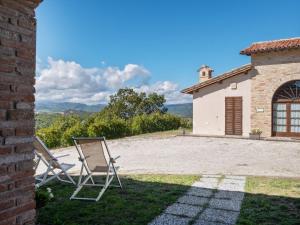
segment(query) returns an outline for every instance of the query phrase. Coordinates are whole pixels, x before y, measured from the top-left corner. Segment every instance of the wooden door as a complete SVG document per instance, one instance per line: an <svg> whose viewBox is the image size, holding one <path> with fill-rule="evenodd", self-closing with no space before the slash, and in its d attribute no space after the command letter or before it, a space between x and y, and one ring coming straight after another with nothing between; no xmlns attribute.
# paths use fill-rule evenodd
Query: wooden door
<svg viewBox="0 0 300 225"><path fill-rule="evenodd" d="M242 135L242 97L225 97L225 134L228 135Z"/></svg>

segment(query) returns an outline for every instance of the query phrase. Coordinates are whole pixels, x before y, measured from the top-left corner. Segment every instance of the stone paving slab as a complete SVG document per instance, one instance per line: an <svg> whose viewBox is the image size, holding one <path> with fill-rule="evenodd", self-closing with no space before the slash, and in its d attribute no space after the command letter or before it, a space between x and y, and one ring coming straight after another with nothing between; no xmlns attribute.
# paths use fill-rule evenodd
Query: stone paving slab
<svg viewBox="0 0 300 225"><path fill-rule="evenodd" d="M246 181L245 180L231 179L226 178L222 180L222 183L237 184L245 184Z"/></svg>
<svg viewBox="0 0 300 225"><path fill-rule="evenodd" d="M220 185L222 186L223 185L234 185L244 187L245 185L245 181L237 180L230 180L226 179L226 180L224 179L221 183Z"/></svg>
<svg viewBox="0 0 300 225"><path fill-rule="evenodd" d="M237 176L231 175L227 175L226 174L225 179L229 179L240 180L246 181L246 177L244 176Z"/></svg>
<svg viewBox="0 0 300 225"><path fill-rule="evenodd" d="M217 188L217 185L219 184L215 183L209 183L198 181L200 182L196 182L191 186L196 187L205 188L209 189L213 189Z"/></svg>
<svg viewBox="0 0 300 225"><path fill-rule="evenodd" d="M235 224L239 215L239 212L230 211L226 210L214 209L208 208L204 210L204 212L200 215L199 219L201 220L205 220L213 222L218 222L232 225Z"/></svg>
<svg viewBox="0 0 300 225"><path fill-rule="evenodd" d="M244 195L245 178L238 176L227 176L223 177L218 175L214 177L211 175L204 175L200 180L194 183L190 189L173 204L166 209L165 212L155 219L150 225L186 225L190 225L192 220L192 225L234 225L238 219L239 213ZM207 208L202 208L207 205Z"/></svg>
<svg viewBox="0 0 300 225"><path fill-rule="evenodd" d="M202 197L198 197L189 195L185 195L181 197L177 200L177 202L185 204L194 205L198 205L202 206L208 203L209 199L210 198Z"/></svg>
<svg viewBox="0 0 300 225"><path fill-rule="evenodd" d="M191 218L186 217L182 217L163 213L165 214L162 214L156 218L150 223L147 225L188 225L191 220Z"/></svg>
<svg viewBox="0 0 300 225"><path fill-rule="evenodd" d="M228 225L226 224L217 222L213 222L200 219L198 220L197 220L192 224L195 225Z"/></svg>
<svg viewBox="0 0 300 225"><path fill-rule="evenodd" d="M202 207L198 206L187 205L187 204L174 203L165 210L165 212L171 214L175 215L191 217L192 218L196 216L202 209Z"/></svg>
<svg viewBox="0 0 300 225"><path fill-rule="evenodd" d="M239 212L241 207L241 200L237 199L218 199L214 198L210 200L209 205L210 208L215 208L219 209L230 210Z"/></svg>
<svg viewBox="0 0 300 225"><path fill-rule="evenodd" d="M242 200L244 197L244 192L236 192L223 190L219 190L215 193L214 198L230 199L234 199L242 201Z"/></svg>
<svg viewBox="0 0 300 225"><path fill-rule="evenodd" d="M202 175L201 178L221 178L222 176L223 175L218 175L210 174L212 175L208 174L204 174L206 175Z"/></svg>
<svg viewBox="0 0 300 225"><path fill-rule="evenodd" d="M244 186L240 185L226 184L220 184L218 188L220 190L230 191L237 192L243 192L244 190Z"/></svg>
<svg viewBox="0 0 300 225"><path fill-rule="evenodd" d="M220 178L205 177L202 177L200 180L200 182L211 183L218 183Z"/></svg>
<svg viewBox="0 0 300 225"><path fill-rule="evenodd" d="M211 189L196 187L191 187L187 192L186 194L189 195L197 196L202 197L209 197L213 195L213 190Z"/></svg>

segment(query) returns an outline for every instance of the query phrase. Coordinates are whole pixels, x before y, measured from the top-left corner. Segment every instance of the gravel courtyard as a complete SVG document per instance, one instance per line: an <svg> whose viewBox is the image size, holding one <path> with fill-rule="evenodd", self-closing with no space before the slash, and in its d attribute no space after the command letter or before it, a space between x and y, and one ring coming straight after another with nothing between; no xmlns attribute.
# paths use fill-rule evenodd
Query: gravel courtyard
<svg viewBox="0 0 300 225"><path fill-rule="evenodd" d="M273 176L296 177L300 177L300 143L290 142L264 141L259 141L243 139L219 138L203 137L176 136L163 138L153 137L134 137L107 141L113 156L121 155L118 164L121 168L120 173L159 173L182 174L216 174L239 175ZM62 161L70 163L77 163L71 173L78 173L79 169L78 156L75 147L71 147L53 151L55 155L71 154L61 159Z"/></svg>

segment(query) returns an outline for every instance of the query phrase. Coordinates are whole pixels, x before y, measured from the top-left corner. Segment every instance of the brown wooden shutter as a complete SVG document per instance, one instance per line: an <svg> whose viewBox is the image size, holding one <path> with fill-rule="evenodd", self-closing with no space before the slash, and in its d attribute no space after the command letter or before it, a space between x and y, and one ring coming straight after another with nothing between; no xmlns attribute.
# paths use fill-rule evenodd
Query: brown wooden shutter
<svg viewBox="0 0 300 225"><path fill-rule="evenodd" d="M242 135L242 97L225 97L225 134L228 135Z"/></svg>

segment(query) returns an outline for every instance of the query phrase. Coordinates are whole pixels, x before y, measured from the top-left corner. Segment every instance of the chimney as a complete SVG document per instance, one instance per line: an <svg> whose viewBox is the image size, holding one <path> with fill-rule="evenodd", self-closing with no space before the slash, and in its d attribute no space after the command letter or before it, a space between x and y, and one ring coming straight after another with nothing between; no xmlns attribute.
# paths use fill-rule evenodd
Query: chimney
<svg viewBox="0 0 300 225"><path fill-rule="evenodd" d="M196 71L199 72L199 82L203 82L209 80L212 76L213 68L212 70L209 66L205 65L203 65Z"/></svg>

